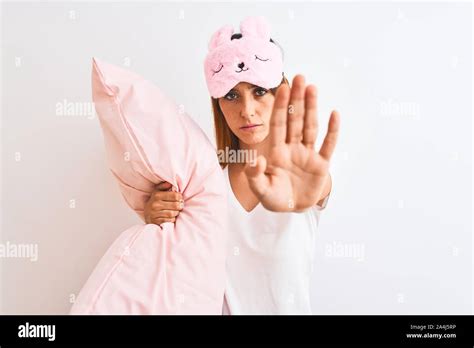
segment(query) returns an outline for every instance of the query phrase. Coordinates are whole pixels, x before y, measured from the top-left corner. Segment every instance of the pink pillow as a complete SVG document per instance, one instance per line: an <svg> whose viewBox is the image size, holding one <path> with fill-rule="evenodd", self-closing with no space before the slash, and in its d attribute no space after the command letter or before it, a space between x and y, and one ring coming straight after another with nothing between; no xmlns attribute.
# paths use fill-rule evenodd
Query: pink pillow
<svg viewBox="0 0 474 348"><path fill-rule="evenodd" d="M92 81L93 98L104 135L107 156L110 169L116 178L122 193L129 206L143 218L144 206L155 184L163 180L169 182L183 195L184 206L175 223L136 225L121 233L100 261L83 287L71 309L72 314L221 314L223 301L225 281L225 255L227 202L224 177L218 162L215 149L199 126L152 83L131 72L93 58Z"/></svg>

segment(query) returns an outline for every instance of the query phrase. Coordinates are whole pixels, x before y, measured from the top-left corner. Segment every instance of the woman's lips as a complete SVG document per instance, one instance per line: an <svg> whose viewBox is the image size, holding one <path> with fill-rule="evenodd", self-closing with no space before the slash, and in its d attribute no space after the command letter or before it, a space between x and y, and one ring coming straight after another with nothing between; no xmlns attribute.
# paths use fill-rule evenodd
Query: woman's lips
<svg viewBox="0 0 474 348"><path fill-rule="evenodd" d="M239 128L245 131L252 131L254 130L260 126L262 126L262 124L249 124L251 125L246 125Z"/></svg>

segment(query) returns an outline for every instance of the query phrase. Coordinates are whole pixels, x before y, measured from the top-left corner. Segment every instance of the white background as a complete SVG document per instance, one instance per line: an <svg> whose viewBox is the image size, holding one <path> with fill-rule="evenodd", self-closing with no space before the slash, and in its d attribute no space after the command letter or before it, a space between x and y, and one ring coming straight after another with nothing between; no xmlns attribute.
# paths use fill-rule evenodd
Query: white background
<svg viewBox="0 0 474 348"><path fill-rule="evenodd" d="M92 56L135 71L161 87L190 113L212 139L213 135L211 108L202 68L210 35L223 24L233 24L237 33L240 20L249 15L264 15L272 23L274 39L284 48L286 76L303 73L307 81L318 85L321 132L325 133L330 111L335 108L341 113L341 135L331 167L334 188L319 225L312 290L313 311L318 314L472 314L472 99L472 15L470 3L307 3L125 3L52 3L2 3L2 136L2 208L1 243L37 243L39 255L36 263L24 258L1 258L1 314L60 314L69 312L71 296L77 293L104 252L118 234L140 220L122 198L117 185L107 167L101 130L97 118L86 114L67 116L57 114L57 103L86 103L91 101L90 77Z"/></svg>

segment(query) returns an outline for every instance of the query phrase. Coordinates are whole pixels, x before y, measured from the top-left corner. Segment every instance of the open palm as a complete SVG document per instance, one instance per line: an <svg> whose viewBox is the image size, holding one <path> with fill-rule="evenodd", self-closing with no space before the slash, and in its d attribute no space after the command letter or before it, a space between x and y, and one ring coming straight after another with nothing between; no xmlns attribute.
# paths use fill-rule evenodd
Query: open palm
<svg viewBox="0 0 474 348"><path fill-rule="evenodd" d="M279 87L276 94L270 123L269 142L269 151L267 157L259 155L254 165L248 164L245 170L251 189L266 209L279 212L302 211L312 206L319 200L329 176L329 162L337 142L339 127L339 116L337 111L333 111L330 118L327 133L319 152L314 149L318 131L317 112L317 98L316 87L312 85L305 86L305 81L303 75L296 75L291 88L286 84Z"/></svg>

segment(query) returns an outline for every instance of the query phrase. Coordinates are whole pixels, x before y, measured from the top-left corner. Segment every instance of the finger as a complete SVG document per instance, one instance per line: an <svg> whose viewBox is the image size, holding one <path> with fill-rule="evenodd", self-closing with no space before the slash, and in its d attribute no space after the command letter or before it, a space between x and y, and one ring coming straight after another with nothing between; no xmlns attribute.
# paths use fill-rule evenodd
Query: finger
<svg viewBox="0 0 474 348"><path fill-rule="evenodd" d="M286 139L286 127L288 107L289 95L290 93L288 84L282 84L277 90L270 122L270 129L269 133L270 141L270 145L273 146L279 145L285 143Z"/></svg>
<svg viewBox="0 0 474 348"><path fill-rule="evenodd" d="M156 200L169 201L183 201L182 194L178 192L168 191L159 191L154 193L154 197Z"/></svg>
<svg viewBox="0 0 474 348"><path fill-rule="evenodd" d="M161 219L176 218L179 214L180 213L179 211L169 210L162 210L160 211L154 212L150 212L149 217L149 219L153 221L154 220Z"/></svg>
<svg viewBox="0 0 474 348"><path fill-rule="evenodd" d="M184 202L174 201L156 201L151 205L152 211L169 210L174 210L178 211L182 210L184 206Z"/></svg>
<svg viewBox="0 0 474 348"><path fill-rule="evenodd" d="M303 120L305 113L305 79L303 75L299 74L294 77L291 89L290 97L290 101L288 107L287 133L286 138L286 143L298 143L302 141Z"/></svg>
<svg viewBox="0 0 474 348"><path fill-rule="evenodd" d="M163 210L159 211L158 215L154 215L161 218L173 218L179 215L179 211L171 210Z"/></svg>
<svg viewBox="0 0 474 348"><path fill-rule="evenodd" d="M265 156L259 155L255 161L254 165L247 164L245 168L245 172L250 186L252 190L259 198L265 195L266 191L270 184L268 177L264 174L266 167L266 161Z"/></svg>
<svg viewBox="0 0 474 348"><path fill-rule="evenodd" d="M315 85L310 85L306 88L305 95L305 105L306 109L304 117L303 140L304 145L309 148L314 148L314 145L317 139L318 126L317 111L317 89Z"/></svg>
<svg viewBox="0 0 474 348"><path fill-rule="evenodd" d="M331 157L336 145L339 131L340 121L339 113L335 110L333 110L329 121L328 130L323 143L319 152L320 155L327 160L330 160Z"/></svg>
<svg viewBox="0 0 474 348"><path fill-rule="evenodd" d="M168 191L172 186L171 184L165 181L163 181L155 186L156 190L163 191Z"/></svg>
<svg viewBox="0 0 474 348"><path fill-rule="evenodd" d="M153 219L153 223L158 224L156 225L161 225L162 223L169 222L173 223L177 220L174 218L158 218L154 220Z"/></svg>

